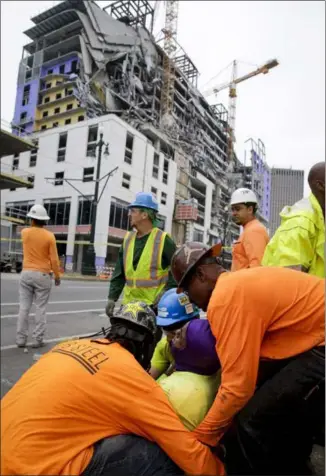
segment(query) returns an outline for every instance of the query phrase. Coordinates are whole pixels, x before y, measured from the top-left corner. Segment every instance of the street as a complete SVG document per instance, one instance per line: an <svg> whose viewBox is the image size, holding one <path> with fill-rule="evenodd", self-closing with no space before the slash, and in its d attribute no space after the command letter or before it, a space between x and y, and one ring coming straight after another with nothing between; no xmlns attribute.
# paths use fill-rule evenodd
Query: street
<svg viewBox="0 0 326 476"><path fill-rule="evenodd" d="M28 354L15 346L15 333L17 317L19 307L18 293L19 275L2 273L1 278L1 398L34 362L34 356L46 352L59 341L70 337L86 335L100 331L102 327L107 327L109 321L104 312L108 291L108 282L81 281L63 280L60 287L53 287L47 310L47 327L46 344L43 348L37 349L29 348ZM325 455L324 448L315 445L312 458L317 476L324 474L324 461ZM35 311L33 306L30 317L31 329L33 329L33 315Z"/></svg>
<svg viewBox="0 0 326 476"><path fill-rule="evenodd" d="M2 273L1 278L1 398L10 388L33 363L33 355L46 352L60 340L75 336L93 333L108 325L108 319L104 313L108 292L108 282L103 282L63 280L60 287L53 286L47 310L47 332L45 339L47 345L39 349L30 349L27 353L15 346L15 335L17 318L19 307L18 289L19 281L19 275ZM33 327L33 317L35 310L33 305L30 317L31 331ZM29 343L31 340L31 332L30 334Z"/></svg>

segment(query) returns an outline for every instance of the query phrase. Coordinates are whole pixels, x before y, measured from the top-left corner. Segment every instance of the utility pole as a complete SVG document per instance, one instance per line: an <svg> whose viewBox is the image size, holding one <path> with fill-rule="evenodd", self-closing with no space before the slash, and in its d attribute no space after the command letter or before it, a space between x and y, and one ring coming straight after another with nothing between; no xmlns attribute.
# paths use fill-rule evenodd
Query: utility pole
<svg viewBox="0 0 326 476"><path fill-rule="evenodd" d="M82 264L82 275L97 276L96 261L96 256L94 244L95 238L95 234L97 215L97 206L102 195L98 198L99 193L100 171L101 167L102 151L104 145L105 147L104 155L109 155L108 147L108 143L103 140L103 128L100 126L99 130L100 138L96 145L98 149L97 167L95 185L94 198L92 202L92 218L90 232L90 240L89 245L87 245L85 256L83 257Z"/></svg>

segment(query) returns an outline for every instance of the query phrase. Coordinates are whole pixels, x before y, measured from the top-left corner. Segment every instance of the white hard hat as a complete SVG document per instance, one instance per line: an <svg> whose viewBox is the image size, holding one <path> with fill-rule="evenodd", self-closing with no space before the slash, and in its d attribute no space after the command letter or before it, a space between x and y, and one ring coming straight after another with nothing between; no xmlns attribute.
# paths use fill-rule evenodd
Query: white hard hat
<svg viewBox="0 0 326 476"><path fill-rule="evenodd" d="M46 221L50 219L45 208L41 205L40 204L36 204L34 205L33 205L27 215L27 217L33 218L39 220Z"/></svg>
<svg viewBox="0 0 326 476"><path fill-rule="evenodd" d="M256 203L257 205L257 199L256 195L252 190L245 188L240 188L236 190L235 190L232 195L230 204L233 205L243 203Z"/></svg>

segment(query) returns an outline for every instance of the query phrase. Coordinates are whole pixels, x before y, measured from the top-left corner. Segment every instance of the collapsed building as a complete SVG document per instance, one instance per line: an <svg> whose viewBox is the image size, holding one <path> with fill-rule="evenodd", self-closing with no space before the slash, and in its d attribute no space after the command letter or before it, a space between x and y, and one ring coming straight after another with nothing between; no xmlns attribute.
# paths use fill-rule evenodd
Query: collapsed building
<svg viewBox="0 0 326 476"><path fill-rule="evenodd" d="M223 104L209 105L197 88L198 70L180 46L176 45L173 61L169 58L161 45L155 42L152 32L155 11L147 0L121 0L102 9L92 0L66 0L32 18L34 26L24 32L32 41L25 46L19 67L15 113L12 126L15 133L32 133L108 114L115 114L146 136L158 151L177 163L178 175L175 202L175 217L172 232L178 243L188 239L195 239L212 244L219 238L229 245L238 228L232 228L226 212L230 196L227 154L227 135L228 113Z"/></svg>

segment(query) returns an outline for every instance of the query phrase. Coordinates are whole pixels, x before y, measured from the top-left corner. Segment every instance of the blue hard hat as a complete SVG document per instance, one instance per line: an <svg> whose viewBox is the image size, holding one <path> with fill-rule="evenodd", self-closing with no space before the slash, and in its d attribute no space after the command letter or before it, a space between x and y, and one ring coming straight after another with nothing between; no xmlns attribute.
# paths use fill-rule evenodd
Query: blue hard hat
<svg viewBox="0 0 326 476"><path fill-rule="evenodd" d="M183 293L177 294L177 289L173 288L164 293L158 304L157 321L157 325L163 327L167 327L180 322L198 317L200 316L199 309L195 305L191 303L188 296Z"/></svg>
<svg viewBox="0 0 326 476"><path fill-rule="evenodd" d="M136 197L134 201L128 205L128 208L146 208L154 210L156 212L158 212L158 203L156 199L151 193L145 192L140 192L136 194Z"/></svg>

